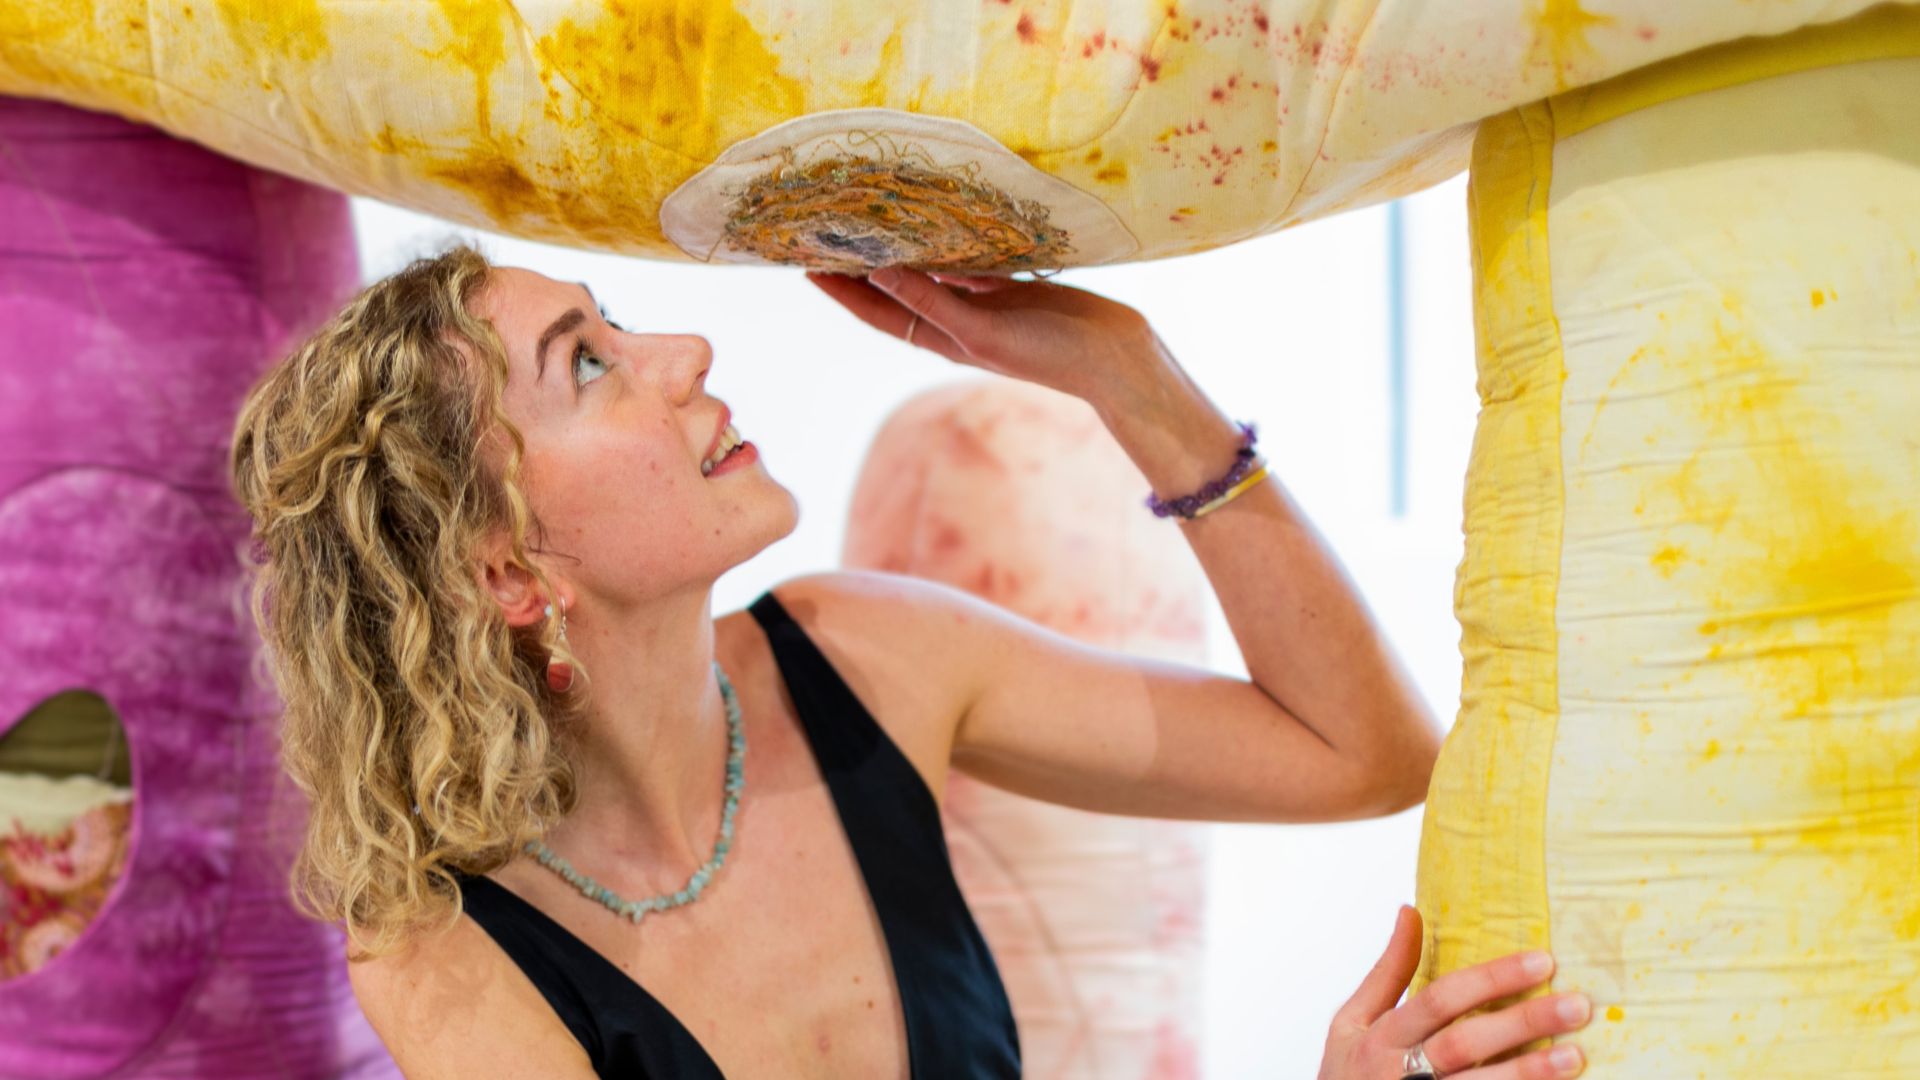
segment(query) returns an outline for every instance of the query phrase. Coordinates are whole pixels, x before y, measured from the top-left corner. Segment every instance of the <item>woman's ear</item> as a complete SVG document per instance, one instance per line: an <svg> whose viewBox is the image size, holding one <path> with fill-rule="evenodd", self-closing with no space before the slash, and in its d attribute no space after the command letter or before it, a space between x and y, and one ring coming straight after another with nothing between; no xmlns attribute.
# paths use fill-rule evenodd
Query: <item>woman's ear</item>
<svg viewBox="0 0 1920 1080"><path fill-rule="evenodd" d="M538 579L524 566L512 558L510 549L504 541L489 543L483 554L480 572L482 584L499 605L509 626L517 628L535 624L544 619L548 599L541 592ZM563 608L567 601L564 595L561 599Z"/></svg>

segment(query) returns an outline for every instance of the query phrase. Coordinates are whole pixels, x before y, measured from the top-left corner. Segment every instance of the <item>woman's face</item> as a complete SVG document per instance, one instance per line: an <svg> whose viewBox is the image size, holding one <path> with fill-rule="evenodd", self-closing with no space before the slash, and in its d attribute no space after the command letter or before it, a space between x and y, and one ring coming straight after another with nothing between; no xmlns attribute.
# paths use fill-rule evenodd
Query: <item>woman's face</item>
<svg viewBox="0 0 1920 1080"><path fill-rule="evenodd" d="M722 573L792 531L798 518L795 501L758 462L758 449L744 446L708 476L701 465L718 448L730 416L725 404L705 393L705 379L714 358L710 344L698 335L631 333L607 322L586 288L517 268L496 268L475 302L475 313L490 320L507 348L509 371L503 407L526 441L520 481L542 530L531 542L536 560L574 603L627 606L688 588L705 588Z"/></svg>

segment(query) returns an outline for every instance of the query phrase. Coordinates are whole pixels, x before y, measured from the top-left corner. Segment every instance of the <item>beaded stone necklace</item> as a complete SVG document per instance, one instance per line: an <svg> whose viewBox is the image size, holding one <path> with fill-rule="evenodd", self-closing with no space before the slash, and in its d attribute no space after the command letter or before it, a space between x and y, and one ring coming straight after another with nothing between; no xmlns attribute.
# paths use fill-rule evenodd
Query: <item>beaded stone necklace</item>
<svg viewBox="0 0 1920 1080"><path fill-rule="evenodd" d="M725 862L734 836L735 817L744 783L744 757L746 746L740 710L733 686L716 660L713 665L724 701L728 729L729 747L725 770L725 800L720 831L712 856L691 877L685 887L676 892L639 900L625 900L578 871L539 840L529 841L524 849L541 863L565 879L584 895L637 924L648 914L683 906L696 900Z"/></svg>

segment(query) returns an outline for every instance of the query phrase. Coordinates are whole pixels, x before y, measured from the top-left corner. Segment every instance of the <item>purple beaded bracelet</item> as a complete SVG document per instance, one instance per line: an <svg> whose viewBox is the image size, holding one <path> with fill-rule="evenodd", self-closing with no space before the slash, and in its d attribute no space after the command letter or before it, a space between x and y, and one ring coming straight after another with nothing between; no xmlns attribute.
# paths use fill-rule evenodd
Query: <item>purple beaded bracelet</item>
<svg viewBox="0 0 1920 1080"><path fill-rule="evenodd" d="M1242 481L1256 467L1257 457L1254 450L1257 440L1256 427L1248 423L1236 423L1242 435L1234 464L1225 475L1207 484L1194 493L1169 500L1162 500L1151 492L1144 503L1159 518L1175 516L1191 520L1199 509L1224 494Z"/></svg>

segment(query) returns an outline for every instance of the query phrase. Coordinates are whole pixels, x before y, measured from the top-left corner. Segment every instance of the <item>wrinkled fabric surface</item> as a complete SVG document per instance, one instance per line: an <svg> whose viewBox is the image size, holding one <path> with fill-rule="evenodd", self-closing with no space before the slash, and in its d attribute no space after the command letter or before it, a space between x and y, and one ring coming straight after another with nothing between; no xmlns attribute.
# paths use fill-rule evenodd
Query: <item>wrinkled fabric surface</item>
<svg viewBox="0 0 1920 1080"><path fill-rule="evenodd" d="M1920 127L1920 17L1857 25L1857 60L1830 37L1687 61L1662 74L1528 107L1485 125L1471 180L1483 407L1466 496L1467 553L1457 583L1466 670L1463 710L1441 756L1428 805L1418 890L1430 932L1427 976L1530 947L1553 950L1556 988L1589 992L1596 1022L1577 1036L1595 1080L1682 1076L1909 1077L1920 1059L1920 513ZM1881 55L1904 40L1910 59Z"/></svg>
<svg viewBox="0 0 1920 1080"><path fill-rule="evenodd" d="M984 223L1018 219L1047 265L1158 257L1215 247L1322 215L1416 191L1460 171L1480 119L1717 43L1846 18L1874 0L1134 0L981 2L945 0L823 0L778 4L735 0L481 0L471 3L256 0L13 0L0 9L0 92L53 98L138 118L246 161L452 219L555 243L666 257L714 257L692 241L757 210L742 176L691 186L732 147L747 145L784 184L839 156L900 166L852 205L826 205L847 180L830 167L810 199L794 187L762 193L791 205L747 233L771 247L933 264L977 241L992 249L1008 235ZM795 137L797 160L782 160L784 137L750 143L787 121L858 109L825 148ZM683 252L662 226L662 204L685 185L704 223ZM994 145L950 156L920 119L965 123ZM1105 213L1119 231L1086 223L1061 253L1045 223L1091 222ZM989 181L957 200L935 186ZM1005 267L1019 269L1018 250L1000 247Z"/></svg>
<svg viewBox="0 0 1920 1080"><path fill-rule="evenodd" d="M254 671L255 637L241 600L245 517L226 490L224 460L233 418L245 390L279 349L342 301L358 277L344 198L241 164L128 121L43 102L0 99L0 446L0 589L8 599L0 635L0 732L54 694L79 687L99 693L119 715L132 751L134 807L125 871L97 917L40 970L0 983L0 1075L18 1078L396 1076L350 997L338 932L295 915L287 896L286 867L300 828L300 806L274 759L277 705Z"/></svg>

